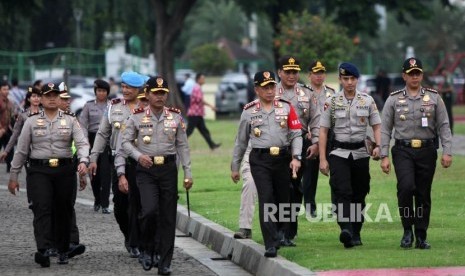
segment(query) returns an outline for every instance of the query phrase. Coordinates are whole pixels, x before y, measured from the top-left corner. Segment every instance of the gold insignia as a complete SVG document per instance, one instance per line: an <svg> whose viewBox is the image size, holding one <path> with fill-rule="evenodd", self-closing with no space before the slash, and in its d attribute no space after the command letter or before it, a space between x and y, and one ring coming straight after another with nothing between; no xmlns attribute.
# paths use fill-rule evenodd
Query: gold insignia
<svg viewBox="0 0 465 276"><path fill-rule="evenodd" d="M158 87L162 87L163 83L163 79L161 78L157 78L156 80Z"/></svg>
<svg viewBox="0 0 465 276"><path fill-rule="evenodd" d="M307 114L308 110L308 109L305 108L303 111L304 114Z"/></svg>
<svg viewBox="0 0 465 276"><path fill-rule="evenodd" d="M331 93L330 92L326 92L326 98L327 98L331 97Z"/></svg>
<svg viewBox="0 0 465 276"><path fill-rule="evenodd" d="M423 97L423 101L427 102L428 100L429 102L430 98L428 94Z"/></svg>
<svg viewBox="0 0 465 276"><path fill-rule="evenodd" d="M116 129L120 129L121 125L120 122L116 122L115 121L114 126Z"/></svg>
<svg viewBox="0 0 465 276"><path fill-rule="evenodd" d="M143 137L143 141L145 144L149 144L151 141L151 137L149 136L145 136Z"/></svg>
<svg viewBox="0 0 465 276"><path fill-rule="evenodd" d="M406 119L406 116L404 115L400 115L400 119L403 121L407 120Z"/></svg>
<svg viewBox="0 0 465 276"><path fill-rule="evenodd" d="M341 75L345 75L346 73L345 74L345 69L341 68L340 69L340 73Z"/></svg>
<svg viewBox="0 0 465 276"><path fill-rule="evenodd" d="M412 58L412 59L409 60L410 67L412 67L416 66L416 60Z"/></svg>
<svg viewBox="0 0 465 276"><path fill-rule="evenodd" d="M290 57L288 61L290 65L294 65L295 61L295 59L291 57L291 59Z"/></svg>
<svg viewBox="0 0 465 276"><path fill-rule="evenodd" d="M260 137L261 133L261 130L260 129L256 127L255 129L254 127L254 133L255 137Z"/></svg>
<svg viewBox="0 0 465 276"><path fill-rule="evenodd" d="M264 78L266 79L270 78L270 72L266 71L263 73Z"/></svg>
<svg viewBox="0 0 465 276"><path fill-rule="evenodd" d="M61 119L60 121L60 125L62 126L66 126L67 124L66 125L66 120L65 119Z"/></svg>
<svg viewBox="0 0 465 276"><path fill-rule="evenodd" d="M280 124L280 125L283 129L286 125L286 122L285 121L281 121Z"/></svg>
<svg viewBox="0 0 465 276"><path fill-rule="evenodd" d="M142 118L141 122L144 123L149 123L150 122L150 118L146 116Z"/></svg>
<svg viewBox="0 0 465 276"><path fill-rule="evenodd" d="M44 124L44 120L42 119L37 119L36 121L38 126L43 126Z"/></svg>
<svg viewBox="0 0 465 276"><path fill-rule="evenodd" d="M399 103L405 103L407 101L403 100L399 100Z"/></svg>

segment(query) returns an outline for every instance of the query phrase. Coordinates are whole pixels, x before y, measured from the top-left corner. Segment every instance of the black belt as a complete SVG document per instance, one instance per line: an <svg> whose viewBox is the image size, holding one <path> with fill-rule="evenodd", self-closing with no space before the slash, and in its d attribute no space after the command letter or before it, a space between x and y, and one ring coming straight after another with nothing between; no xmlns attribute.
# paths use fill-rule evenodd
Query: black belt
<svg viewBox="0 0 465 276"><path fill-rule="evenodd" d="M285 154L289 154L289 147L272 147L268 148L252 148L252 151L259 153L268 153L266 154L281 156ZM274 153L277 148L278 150L278 154L274 154L273 151Z"/></svg>
<svg viewBox="0 0 465 276"><path fill-rule="evenodd" d="M150 157L154 163L154 165L161 165L172 162L176 161L176 155L174 154L172 155L168 155L162 156L164 155L156 156L152 156Z"/></svg>
<svg viewBox="0 0 465 276"><path fill-rule="evenodd" d="M55 167L67 165L75 163L74 162L72 158L52 158L50 159L29 159L29 161L28 161L30 165L39 166L44 166Z"/></svg>
<svg viewBox="0 0 465 276"><path fill-rule="evenodd" d="M352 150L358 149L364 147L365 147L365 145L364 141L352 143L348 142L340 142L336 140L333 143L333 148L338 148Z"/></svg>
<svg viewBox="0 0 465 276"><path fill-rule="evenodd" d="M435 145L435 139L411 139L407 140L403 139L402 140L396 139L395 141L395 145L400 146L414 148L421 148L430 147Z"/></svg>

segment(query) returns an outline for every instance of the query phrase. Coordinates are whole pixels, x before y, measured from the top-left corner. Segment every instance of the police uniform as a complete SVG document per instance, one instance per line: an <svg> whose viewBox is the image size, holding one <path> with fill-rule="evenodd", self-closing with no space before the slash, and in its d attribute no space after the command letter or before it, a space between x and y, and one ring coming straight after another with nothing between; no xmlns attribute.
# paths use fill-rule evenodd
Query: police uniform
<svg viewBox="0 0 465 276"><path fill-rule="evenodd" d="M319 171L319 157L313 159L309 159L305 160L305 167L302 173L302 180L303 194L305 206L307 213L312 215L311 216L316 218L316 200L315 200L318 181ZM328 98L329 98L335 94L335 90L327 85L323 84L320 92L316 92L314 88L310 85L308 85L313 92L314 96L317 100L317 104L321 114L324 112L324 105ZM321 71L325 72L327 70L320 61L316 61L308 68L312 73L316 73Z"/></svg>
<svg viewBox="0 0 465 276"><path fill-rule="evenodd" d="M141 107L138 100L135 108L131 109L127 101L119 98L111 101L99 125L91 152L90 159L91 162L97 162L99 154L103 153L108 143L112 152L111 163L113 164L118 143L122 139L119 137L121 133L126 127L126 121L130 116L134 110ZM118 177L114 164L111 171L112 188L114 207L114 216L125 238L125 245L131 257L137 257L139 253L137 248L139 244L139 225L137 221L138 212L136 208L132 208L128 216L129 205L131 205L130 196L121 192L118 188ZM124 72L121 76L123 83L133 87L142 87L144 84L144 77L137 73L133 72ZM135 194L138 194L136 184L134 178L128 178L129 186L133 189ZM131 197L136 200L132 204L137 206L137 197Z"/></svg>
<svg viewBox="0 0 465 276"><path fill-rule="evenodd" d="M363 222L363 215L358 212L365 207L365 198L370 189L369 157L364 142L368 127L381 124L379 112L372 97L364 93L356 91L353 99L349 100L345 97L343 89L326 101L320 122L320 126L328 129L333 128L335 136L332 149L329 154L330 184L337 210L338 223L341 229L340 241L347 247L355 245L361 245L360 233ZM339 68L339 76L350 76L359 77L358 69L351 63L342 63ZM355 214L351 214L351 204L360 204L361 208L355 208Z"/></svg>
<svg viewBox="0 0 465 276"><path fill-rule="evenodd" d="M397 181L397 195L400 215L404 231L404 236L401 242L401 247L411 247L413 240L412 225L414 230L417 241L417 247L428 249L429 245L426 241L431 209L431 188L436 167L438 140L439 136L443 149L443 155L452 155L452 137L447 112L443 100L436 90L421 87L417 96L411 96L406 88L391 93L386 102L383 109L382 125L381 158L388 157L392 130L395 143L391 150ZM422 71L421 61L412 57L404 62L403 73L408 73L412 70Z"/></svg>
<svg viewBox="0 0 465 276"><path fill-rule="evenodd" d="M139 162L142 155L148 156L152 159L153 165L147 168L138 163L136 170L137 183L140 192L141 208L139 216L141 227L141 247L144 251L144 256L149 263L144 269L151 269L151 258L156 250L160 256L160 260L158 264L159 270L163 269L168 270L161 273L169 271L173 254L176 222L177 195L178 191L177 184L178 175L176 161L176 156L179 156L184 172L185 179L192 179L189 149L184 122L179 110L171 108L163 107L160 114L154 114L152 108L148 106L135 112L127 121L127 127L123 135L122 146L126 154ZM145 88L147 93L154 93L162 91L169 93L167 81L160 77L149 78ZM158 248L155 248L155 236L158 236L160 240Z"/></svg>
<svg viewBox="0 0 465 276"><path fill-rule="evenodd" d="M78 158L80 162L88 163L89 145L76 118L68 113L59 110L55 118L48 118L43 111L31 115L25 122L17 146L10 175L10 181L16 181L23 165L28 161L29 165L27 173L28 192L31 200L34 216L33 227L37 246L36 261L42 265L47 266L46 262L41 262L47 258L47 250L51 248L54 241L60 255L59 262L67 263L67 256L63 256L69 249L71 220L74 200L73 193L75 182L75 168L72 157L71 143L74 141L77 151ZM53 92L59 93L54 84L47 84L42 89L42 94ZM55 224L53 228L53 219Z"/></svg>
<svg viewBox="0 0 465 276"><path fill-rule="evenodd" d="M275 99L272 103L272 111L263 110L261 100L256 100L246 105L242 113L236 138L231 167L231 172L238 172L240 165L250 139L252 149L249 158L250 168L257 190L259 202L259 212L260 224L267 252L275 251L270 256L276 256L276 250L280 245L280 240L278 236L278 223L272 221L269 217L265 218L264 213L265 204L289 204L289 185L290 177L289 164L291 160L291 153L296 156L301 154L302 148L301 126L296 112L290 103L281 99ZM265 71L256 73L254 79L255 86L264 86L270 83L276 83L272 72ZM279 218L278 213L275 218Z"/></svg>
<svg viewBox="0 0 465 276"><path fill-rule="evenodd" d="M106 145L104 151L98 156L97 163L98 165L96 175L92 177L91 184L94 197L94 210L97 211L102 207L102 213L110 213L109 208L109 200L111 184L111 174L107 173L111 170L112 165L110 160L111 156L111 150L108 144ZM87 102L84 106L80 115L80 122L84 130L85 135L89 140L90 146L93 147L95 138L97 132L102 118L109 104L107 101L103 102L97 102L97 100L93 100ZM94 92L95 94L98 87L106 90L108 95L110 89L109 84L105 81L99 79L94 81Z"/></svg>
<svg viewBox="0 0 465 276"><path fill-rule="evenodd" d="M308 86L297 83L290 89L285 89L281 81L277 86L275 95L291 103L297 114L302 127L303 146L299 155L302 161L302 156L306 157L308 147L318 143L319 131L320 109L319 111L317 100L313 92ZM303 172L305 169L305 162L302 162L302 166L298 172L296 178L291 178L292 188L290 194L292 203L300 205L303 197L301 180ZM296 245L291 241L297 234L298 222L296 216L287 227L284 239L281 245L288 246L286 245L293 246ZM295 58L290 56L285 56L280 59L280 69L284 71L288 70L301 71L299 61ZM311 140L306 139L309 131L311 135ZM296 211L299 212L300 208Z"/></svg>

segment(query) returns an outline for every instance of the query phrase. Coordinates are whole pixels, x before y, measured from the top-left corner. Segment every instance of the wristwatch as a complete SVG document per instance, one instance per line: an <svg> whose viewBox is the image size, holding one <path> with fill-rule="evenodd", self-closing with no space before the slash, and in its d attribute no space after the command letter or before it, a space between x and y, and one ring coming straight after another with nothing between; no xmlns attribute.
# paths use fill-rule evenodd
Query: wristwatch
<svg viewBox="0 0 465 276"><path fill-rule="evenodd" d="M300 155L294 155L293 158L299 161L302 161L302 156Z"/></svg>
<svg viewBox="0 0 465 276"><path fill-rule="evenodd" d="M125 173L123 172L118 172L117 175L118 178L123 175L125 175Z"/></svg>
<svg viewBox="0 0 465 276"><path fill-rule="evenodd" d="M88 167L90 163L86 161L80 161L80 163L82 163L86 165L86 167Z"/></svg>

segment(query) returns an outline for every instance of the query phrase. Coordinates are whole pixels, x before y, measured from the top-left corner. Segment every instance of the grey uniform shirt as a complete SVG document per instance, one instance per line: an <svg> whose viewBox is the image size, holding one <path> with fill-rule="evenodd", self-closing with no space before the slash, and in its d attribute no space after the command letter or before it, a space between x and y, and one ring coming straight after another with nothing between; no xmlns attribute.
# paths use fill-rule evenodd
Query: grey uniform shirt
<svg viewBox="0 0 465 276"><path fill-rule="evenodd" d="M162 113L159 117L151 112L150 107L147 107L139 112L134 114L128 119L126 128L123 134L122 147L127 155L138 161L141 155L155 156L178 155L184 171L185 178L192 178L190 154L184 122L182 116L176 111L165 107ZM138 142L135 143L136 138Z"/></svg>
<svg viewBox="0 0 465 276"><path fill-rule="evenodd" d="M394 139L434 139L440 136L444 154L452 155L452 137L447 113L444 102L441 97L435 90L427 88L421 88L417 96L413 97L408 95L405 87L404 89L391 93L385 103L383 110L381 134L381 156L389 156L389 148L393 127L394 129Z"/></svg>
<svg viewBox="0 0 465 276"><path fill-rule="evenodd" d="M11 151L16 144L19 136L23 127L24 123L31 114L30 109L27 109L19 114L18 114L12 133L12 134L6 147L4 151L8 153Z"/></svg>
<svg viewBox="0 0 465 276"><path fill-rule="evenodd" d="M351 102L346 99L342 90L330 98L328 98L324 106L324 111L321 117L320 126L328 128L331 128L331 104L333 97L335 102L334 111L334 128L335 140L342 142L356 143L364 141L367 135L367 128L374 125L381 124L381 121L378 109L372 97L364 93L357 91ZM330 154L344 158L348 158L351 153L354 159L370 157L364 146L359 149L352 150L337 148L331 151Z"/></svg>
<svg viewBox="0 0 465 276"><path fill-rule="evenodd" d="M84 131L85 136L88 137L88 132L97 133L101 120L107 109L109 102L102 103L98 103L94 100L86 103L83 108L79 118L79 120Z"/></svg>
<svg viewBox="0 0 465 276"><path fill-rule="evenodd" d="M252 148L286 147L291 146L292 155L300 155L302 150L301 124L293 107L289 103L276 99L273 102L273 107L270 111L266 111L261 108L261 104L258 99L250 103L245 106L241 116L233 154L233 159L231 165L231 171L239 171L239 167L250 140L250 144Z"/></svg>
<svg viewBox="0 0 465 276"><path fill-rule="evenodd" d="M109 106L100 123L91 152L90 158L90 162L97 162L98 155L103 152L108 141L113 152L116 153L117 142L120 131L125 129L126 125L125 124L126 121L132 113L132 111L126 101L120 99L112 100ZM139 108L139 104L133 109Z"/></svg>
<svg viewBox="0 0 465 276"><path fill-rule="evenodd" d="M57 116L51 119L45 116L43 111L31 116L26 120L22 129L12 163L10 174L10 180L17 180L22 167L28 158L35 159L66 158L73 158L72 145L73 139L77 151L77 155L80 162L88 162L89 146L87 139L84 135L79 123L74 116L62 111L58 111Z"/></svg>
<svg viewBox="0 0 465 276"><path fill-rule="evenodd" d="M314 94L317 99L318 106L321 114L324 112L324 105L327 100L336 93L334 89L325 85L323 85L322 89L320 92L316 92L314 89L313 92Z"/></svg>
<svg viewBox="0 0 465 276"><path fill-rule="evenodd" d="M318 103L316 98L312 90L308 87L296 84L293 89L285 90L280 82L276 88L276 95L285 100L291 103L297 113L302 126L302 133L311 132L311 139L313 144L318 143L319 139L319 129L320 111L318 107Z"/></svg>

